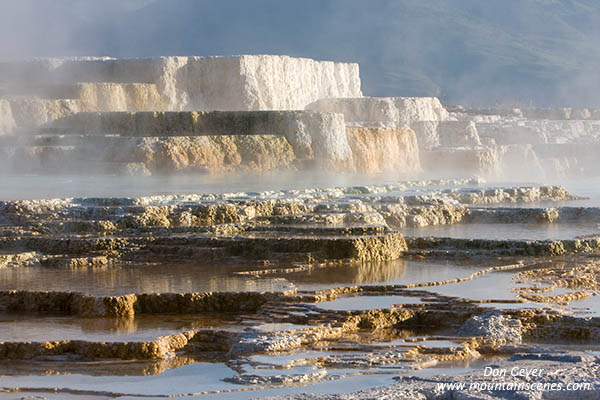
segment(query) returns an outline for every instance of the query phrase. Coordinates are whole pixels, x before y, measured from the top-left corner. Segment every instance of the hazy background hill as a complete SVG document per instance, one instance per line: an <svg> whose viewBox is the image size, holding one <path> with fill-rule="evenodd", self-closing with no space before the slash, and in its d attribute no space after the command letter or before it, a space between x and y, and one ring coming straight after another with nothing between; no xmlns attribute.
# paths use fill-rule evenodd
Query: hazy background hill
<svg viewBox="0 0 600 400"><path fill-rule="evenodd" d="M382 96L438 95L447 103L487 104L588 105L600 106L600 0L307 0L297 1L275 0L110 0L98 1L76 0L0 0L0 57L15 57L66 55L108 55L122 57L167 55L220 55L257 53L284 54L331 60L360 62L364 94Z"/></svg>

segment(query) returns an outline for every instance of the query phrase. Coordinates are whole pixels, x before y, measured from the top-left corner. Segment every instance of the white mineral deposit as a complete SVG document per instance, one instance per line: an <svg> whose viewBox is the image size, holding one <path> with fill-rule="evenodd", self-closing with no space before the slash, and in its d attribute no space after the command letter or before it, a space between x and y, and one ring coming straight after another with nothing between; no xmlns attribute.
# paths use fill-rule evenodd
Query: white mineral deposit
<svg viewBox="0 0 600 400"><path fill-rule="evenodd" d="M600 6L592 1L480 2L327 0L298 2L223 0L218 2L178 0L74 1L0 0L0 399L344 399L599 399L600 393L600 109L597 47Z"/></svg>

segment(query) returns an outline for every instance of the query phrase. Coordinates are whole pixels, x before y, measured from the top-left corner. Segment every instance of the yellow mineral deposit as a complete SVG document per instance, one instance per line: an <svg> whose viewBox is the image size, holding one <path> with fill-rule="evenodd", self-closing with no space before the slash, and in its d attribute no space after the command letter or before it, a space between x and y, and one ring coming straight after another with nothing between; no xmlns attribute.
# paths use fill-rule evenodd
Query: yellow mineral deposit
<svg viewBox="0 0 600 400"><path fill-rule="evenodd" d="M244 55L225 57L162 57L134 59L99 57L0 61L0 399L80 397L96 399L128 397L252 398L315 391L332 393L346 386L362 390L384 384L411 399L431 398L430 379L463 379L483 386L482 378L530 379L562 381L585 369L598 382L600 211L600 185L597 179L598 109L481 109L447 106L434 97L364 97L357 64L268 55ZM586 390L587 398L597 398L597 390ZM488 390L481 398L498 398Z"/></svg>

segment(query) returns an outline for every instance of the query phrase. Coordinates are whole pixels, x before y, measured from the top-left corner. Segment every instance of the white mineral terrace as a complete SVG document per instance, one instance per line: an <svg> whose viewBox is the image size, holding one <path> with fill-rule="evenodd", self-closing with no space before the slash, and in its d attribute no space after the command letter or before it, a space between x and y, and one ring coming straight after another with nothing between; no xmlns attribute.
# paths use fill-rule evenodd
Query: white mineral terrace
<svg viewBox="0 0 600 400"><path fill-rule="evenodd" d="M596 155L600 149L600 111L593 109L469 109L462 107L444 107L437 98L394 97L390 98L362 97L358 65L279 56L260 56L204 57L166 57L142 59L87 58L41 59L0 63L0 143L3 171L11 173L63 173L79 170L79 159L93 159L100 173L152 173L289 170L326 167L340 172L385 173L395 172L404 176L480 176L494 180L529 180L564 179L597 175ZM130 149L129 156L110 157L115 146ZM114 135L137 138L118 145ZM103 141L90 135L110 138ZM244 135L256 136L246 140Z"/></svg>
<svg viewBox="0 0 600 400"><path fill-rule="evenodd" d="M125 84L137 83L153 85L161 96L166 110L253 110L302 109L308 104L321 98L334 97L362 97L358 65L354 63L339 63L284 56L262 55L242 55L223 57L167 57L136 59L90 58L42 59L23 62L16 61L0 63L0 78L10 83L18 88L24 85L74 85L82 82L91 83L113 83L122 84L100 89L119 100L120 90L126 90ZM110 111L118 103L108 104Z"/></svg>
<svg viewBox="0 0 600 400"><path fill-rule="evenodd" d="M122 398L247 399L258 398L301 399L560 399L517 390L441 391L437 383L490 382L481 372L489 369L544 368L548 373L534 382L559 385L575 382L588 385L568 398L599 399L600 279L600 109L478 109L444 105L437 97L363 97L357 64L263 55L222 57L164 57L143 59L63 58L0 62L0 399L117 399ZM531 380L512 376L503 381L514 384Z"/></svg>

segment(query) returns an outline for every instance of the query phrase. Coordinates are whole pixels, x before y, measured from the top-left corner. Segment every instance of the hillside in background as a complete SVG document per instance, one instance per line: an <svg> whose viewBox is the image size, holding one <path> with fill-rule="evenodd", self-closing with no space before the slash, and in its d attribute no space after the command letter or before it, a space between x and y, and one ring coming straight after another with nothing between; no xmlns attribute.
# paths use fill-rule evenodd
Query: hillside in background
<svg viewBox="0 0 600 400"><path fill-rule="evenodd" d="M438 95L447 103L485 104L588 105L600 106L600 4L594 0L457 0L453 1L433 0L306 0L300 1L262 0L244 1L180 0L158 1L147 0L94 2L67 0L56 2L47 0L11 1L3 0L0 18L0 57L17 57L64 55L109 55L119 57L170 55L211 55L256 53L283 54L328 60L360 62L364 94L380 96L401 96Z"/></svg>

